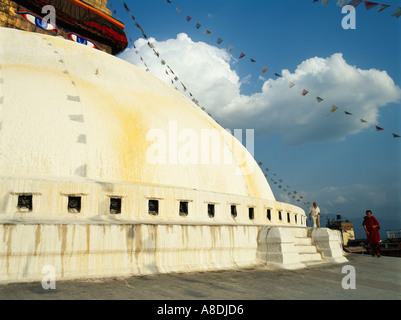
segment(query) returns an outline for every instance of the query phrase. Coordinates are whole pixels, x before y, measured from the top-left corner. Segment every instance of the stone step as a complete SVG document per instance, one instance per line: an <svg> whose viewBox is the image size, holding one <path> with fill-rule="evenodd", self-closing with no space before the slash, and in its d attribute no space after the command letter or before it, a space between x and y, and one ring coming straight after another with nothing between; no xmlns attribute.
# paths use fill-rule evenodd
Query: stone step
<svg viewBox="0 0 401 320"><path fill-rule="evenodd" d="M322 261L322 258L320 253L301 253L299 254L300 260L300 262L304 263L307 262L313 262Z"/></svg>
<svg viewBox="0 0 401 320"><path fill-rule="evenodd" d="M298 245L314 245L312 244L312 240L311 238L303 237L295 237L295 243L293 244Z"/></svg>
<svg viewBox="0 0 401 320"><path fill-rule="evenodd" d="M304 238L309 237L309 232L308 228L293 228L291 231L294 237L299 238Z"/></svg>
<svg viewBox="0 0 401 320"><path fill-rule="evenodd" d="M295 245L295 249L296 248L298 253L300 254L307 253L317 253L317 249L316 246L312 245Z"/></svg>

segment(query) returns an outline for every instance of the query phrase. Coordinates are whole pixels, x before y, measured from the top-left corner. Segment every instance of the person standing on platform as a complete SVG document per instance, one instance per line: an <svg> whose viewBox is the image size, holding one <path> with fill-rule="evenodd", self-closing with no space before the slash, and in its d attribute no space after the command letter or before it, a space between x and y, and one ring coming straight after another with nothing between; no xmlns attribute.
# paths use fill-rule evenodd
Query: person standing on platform
<svg viewBox="0 0 401 320"><path fill-rule="evenodd" d="M371 210L367 210L363 222L363 226L367 235L367 239L369 244L372 251L372 255L373 257L378 256L376 257L381 257L381 251L379 241L380 243L380 237L379 233L380 227L379 223L376 218L372 215L372 211Z"/></svg>
<svg viewBox="0 0 401 320"><path fill-rule="evenodd" d="M313 206L310 208L309 213L309 217L310 221L312 216L313 224L313 228L320 228L320 208L318 207L316 202L313 202Z"/></svg>

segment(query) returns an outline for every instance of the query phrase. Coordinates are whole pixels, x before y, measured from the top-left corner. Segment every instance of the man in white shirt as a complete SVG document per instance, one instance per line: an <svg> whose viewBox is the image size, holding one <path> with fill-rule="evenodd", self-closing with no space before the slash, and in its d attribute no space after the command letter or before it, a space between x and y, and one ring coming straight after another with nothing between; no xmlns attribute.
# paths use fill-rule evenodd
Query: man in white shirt
<svg viewBox="0 0 401 320"><path fill-rule="evenodd" d="M313 223L313 228L320 228L320 208L318 207L316 202L314 202L313 205L314 206L310 208L309 213L309 218L311 221L311 217L312 215Z"/></svg>

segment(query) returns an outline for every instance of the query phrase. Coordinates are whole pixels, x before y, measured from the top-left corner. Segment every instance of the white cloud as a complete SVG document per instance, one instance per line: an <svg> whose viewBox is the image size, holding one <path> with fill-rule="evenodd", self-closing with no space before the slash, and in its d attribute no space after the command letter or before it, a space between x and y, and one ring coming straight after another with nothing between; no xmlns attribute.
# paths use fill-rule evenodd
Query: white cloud
<svg viewBox="0 0 401 320"><path fill-rule="evenodd" d="M160 60L156 57L143 38L135 42L139 55L132 49L128 49L119 57L145 69L139 57L142 56L151 73L170 85L172 77L165 73L166 67L161 64L161 59L165 60L182 82L206 110L225 127L232 129L237 128L253 128L257 135L281 134L283 143L295 145L316 141L341 140L351 134L357 133L370 125L377 124L379 109L389 103L400 101L401 91L385 71L380 71L375 69L363 70L347 64L341 53L336 53L327 58L314 57L302 62L293 73L287 70L282 70L283 78L270 78L266 80L260 77L264 81L260 92L250 95L241 94L241 84L248 82L251 76L241 79L231 67L236 61L227 51L201 42L193 42L187 35L182 33L177 38L159 42L154 39L149 40L160 54ZM329 115L332 103L340 109ZM172 86L182 89L181 83L173 81ZM304 97L301 93L304 88L310 92ZM325 100L319 103L315 99L317 95ZM295 83L295 87L289 88L289 81ZM344 114L345 110L352 113L352 117ZM361 123L360 118L365 119L369 123ZM267 72L263 77L269 77Z"/></svg>

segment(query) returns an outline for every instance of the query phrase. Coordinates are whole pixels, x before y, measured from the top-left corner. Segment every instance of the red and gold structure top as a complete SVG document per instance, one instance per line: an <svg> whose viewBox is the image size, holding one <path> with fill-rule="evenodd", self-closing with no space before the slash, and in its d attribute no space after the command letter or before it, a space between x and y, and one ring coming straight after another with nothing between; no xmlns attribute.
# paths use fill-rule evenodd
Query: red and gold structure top
<svg viewBox="0 0 401 320"><path fill-rule="evenodd" d="M15 28L34 32L57 35L107 52L111 54L117 54L126 48L128 44L124 29L124 24L112 17L110 11L107 7L107 0L88 0L84 1L80 0L0 0L0 27L4 27ZM49 12L42 13L42 9L50 4L55 10L55 23L52 24L48 19L43 20Z"/></svg>

